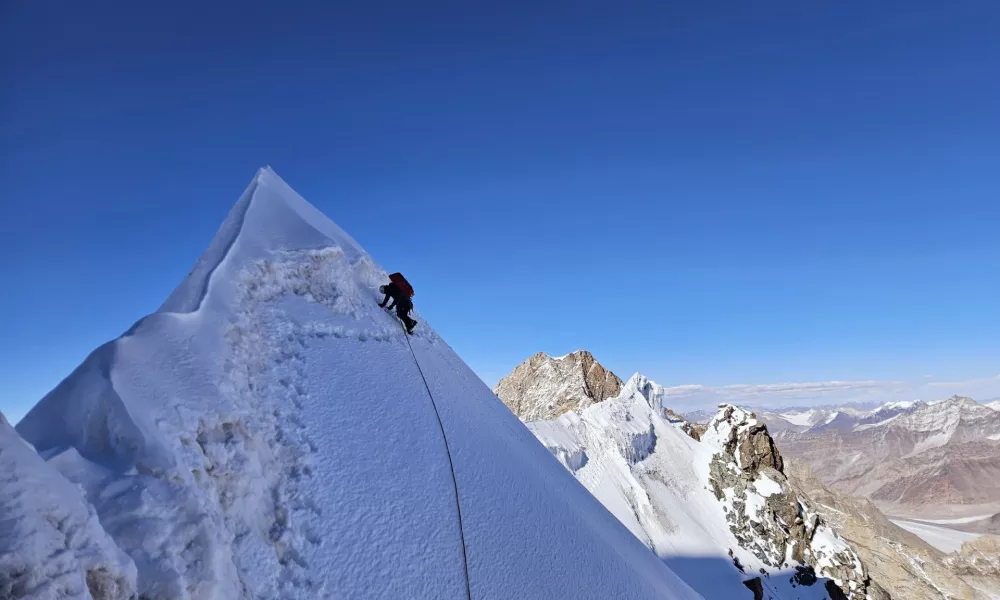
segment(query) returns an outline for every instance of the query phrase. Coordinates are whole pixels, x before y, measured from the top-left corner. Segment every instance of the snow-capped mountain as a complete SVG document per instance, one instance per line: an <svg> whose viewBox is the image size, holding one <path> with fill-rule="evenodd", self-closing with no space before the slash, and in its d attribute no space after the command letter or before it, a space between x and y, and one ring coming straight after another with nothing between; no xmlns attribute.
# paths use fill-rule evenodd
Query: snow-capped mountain
<svg viewBox="0 0 1000 600"><path fill-rule="evenodd" d="M687 421L698 424L705 425L717 414L717 409L699 409L681 413L681 416Z"/></svg>
<svg viewBox="0 0 1000 600"><path fill-rule="evenodd" d="M785 431L801 432L808 431L818 432L827 429L852 429L856 426L883 422L899 414L908 414L926 405L918 401L908 401L906 402L890 402L869 410L860 409L856 406L815 408L804 410L787 410L779 411L759 409L754 410L758 417L767 423L771 432L775 434Z"/></svg>
<svg viewBox="0 0 1000 600"><path fill-rule="evenodd" d="M986 406L996 411L1000 411L1000 400L995 400L985 404L985 407Z"/></svg>
<svg viewBox="0 0 1000 600"><path fill-rule="evenodd" d="M580 410L618 394L623 382L613 373L602 366L588 351L580 350L564 356L555 358L541 352L534 355L519 365L496 385L494 392L521 420L530 421L553 418L572 410Z"/></svg>
<svg viewBox="0 0 1000 600"><path fill-rule="evenodd" d="M0 426L0 597L158 600L368 598L645 598L696 599L701 597L651 552L550 455L421 317L415 335L408 337L395 317L378 308L378 285L386 281L385 271L347 234L289 188L272 170L260 170L189 275L158 310L97 350L29 412L16 429Z"/></svg>
<svg viewBox="0 0 1000 600"><path fill-rule="evenodd" d="M627 382L618 396L579 411L571 411L555 419L528 423L529 429L618 518L697 591L707 598L726 597L725 592L742 583L763 597L785 600L812 598L888 598L888 594L871 581L857 554L819 518L811 503L792 489L784 475L782 458L763 424L757 422L750 413L724 404L697 439L684 431L683 422L673 423L664 418L656 385L637 374Z"/></svg>
<svg viewBox="0 0 1000 600"><path fill-rule="evenodd" d="M868 497L881 503L914 506L953 505L959 506L980 505L986 507L1000 503L1000 488L992 483L1000 478L1000 413L964 397L955 396L946 400L932 403L916 402L887 405L873 411L843 419L840 427L814 426L804 430L784 430L775 436L786 454L807 463L824 482L835 485L844 491Z"/></svg>

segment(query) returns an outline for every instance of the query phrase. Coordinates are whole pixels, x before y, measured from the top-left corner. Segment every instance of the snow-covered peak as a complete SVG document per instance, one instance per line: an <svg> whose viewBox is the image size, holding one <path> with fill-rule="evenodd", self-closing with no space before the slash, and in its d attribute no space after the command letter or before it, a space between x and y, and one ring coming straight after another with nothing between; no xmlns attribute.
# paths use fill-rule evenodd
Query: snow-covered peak
<svg viewBox="0 0 1000 600"><path fill-rule="evenodd" d="M161 306L158 313L187 313L197 310L211 291L221 295L231 291L226 284L236 280L240 269L274 252L337 247L347 261L354 262L368 256L359 244L331 220L297 194L268 166L259 170L189 274ZM221 289L213 291L213 283Z"/></svg>
<svg viewBox="0 0 1000 600"><path fill-rule="evenodd" d="M897 426L905 425L921 430L938 427L947 423L985 419L992 420L997 416L995 411L986 406L979 404L970 398L956 395L944 400L927 404L918 404L906 414L905 419L896 421Z"/></svg>
<svg viewBox="0 0 1000 600"><path fill-rule="evenodd" d="M636 399L641 398L645 400L646 405L650 407L654 410L659 410L663 409L662 400L665 394L663 387L639 373L635 373L624 385L620 394L621 398L630 397Z"/></svg>
<svg viewBox="0 0 1000 600"><path fill-rule="evenodd" d="M571 410L579 410L618 394L622 386L621 380L613 373L602 366L589 351L580 350L556 359L540 351L519 365L494 388L494 393L520 418L525 421L553 418Z"/></svg>
<svg viewBox="0 0 1000 600"><path fill-rule="evenodd" d="M889 402L870 411L858 418L857 422L859 427L869 427L888 422L895 419L900 416L913 413L927 406L925 402L917 401L905 401Z"/></svg>
<svg viewBox="0 0 1000 600"><path fill-rule="evenodd" d="M995 411L1000 411L1000 400L995 400L984 405Z"/></svg>
<svg viewBox="0 0 1000 600"><path fill-rule="evenodd" d="M31 489L65 488L44 497L64 513L94 506L93 535L65 536L66 540L109 539L136 565L135 593L147 600L267 598L569 598L592 597L694 599L698 597L565 471L419 315L415 335L407 336L397 319L376 305L387 273L348 235L299 196L268 168L258 173L193 269L157 312L137 322L124 335L98 348L18 424L17 432L37 449L0 475L27 473L50 480ZM25 544L0 556L40 564L29 551L57 549L39 528L17 530ZM45 569L46 577L87 571L78 557L79 568L68 563ZM113 546L97 554L124 574L128 566L114 562ZM7 562L0 583L23 566ZM29 514L25 507L3 508L3 514ZM3 481L1 491L14 489L15 482Z"/></svg>

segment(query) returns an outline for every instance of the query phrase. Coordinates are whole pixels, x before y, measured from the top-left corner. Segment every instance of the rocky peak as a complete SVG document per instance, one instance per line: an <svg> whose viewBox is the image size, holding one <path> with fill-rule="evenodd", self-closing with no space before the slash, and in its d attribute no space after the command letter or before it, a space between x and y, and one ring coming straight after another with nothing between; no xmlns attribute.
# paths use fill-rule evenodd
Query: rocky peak
<svg viewBox="0 0 1000 600"><path fill-rule="evenodd" d="M730 530L742 547L750 551L765 564L775 569L786 569L793 561L809 567L802 572L818 573L833 580L826 583L829 597L856 600L888 597L879 587L871 582L857 553L827 526L806 499L799 496L784 474L784 462L765 425L757 420L754 414L733 405L723 404L707 426L700 439L722 449L711 459L709 481L713 494L722 504ZM803 576L802 585L810 585Z"/></svg>
<svg viewBox="0 0 1000 600"><path fill-rule="evenodd" d="M745 472L756 473L765 467L769 467L783 474L783 460L764 423L757 420L754 414L732 405L722 404L715 416L710 421L702 438L721 446L737 461L737 465Z"/></svg>
<svg viewBox="0 0 1000 600"><path fill-rule="evenodd" d="M603 366L587 350L580 350L556 359L540 351L519 365L492 390L523 421L531 421L555 418L571 410L580 410L618 395L623 387L622 380Z"/></svg>

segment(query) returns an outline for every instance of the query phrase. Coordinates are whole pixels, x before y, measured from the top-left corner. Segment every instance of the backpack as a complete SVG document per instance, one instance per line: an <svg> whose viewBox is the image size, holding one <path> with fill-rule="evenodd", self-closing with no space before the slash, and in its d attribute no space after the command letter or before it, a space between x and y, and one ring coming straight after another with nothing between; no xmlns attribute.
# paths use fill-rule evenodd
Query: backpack
<svg viewBox="0 0 1000 600"><path fill-rule="evenodd" d="M397 272L389 275L389 279L405 294L410 297L414 297L414 290L410 284L401 273Z"/></svg>

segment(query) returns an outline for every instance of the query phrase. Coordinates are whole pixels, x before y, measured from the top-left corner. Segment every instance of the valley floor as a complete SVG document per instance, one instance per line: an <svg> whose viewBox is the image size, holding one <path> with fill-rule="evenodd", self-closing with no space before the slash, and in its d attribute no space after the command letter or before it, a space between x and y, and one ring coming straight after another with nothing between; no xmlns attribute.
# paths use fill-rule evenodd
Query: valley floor
<svg viewBox="0 0 1000 600"><path fill-rule="evenodd" d="M946 553L959 551L964 542L976 539L980 535L956 530L940 524L936 525L932 523L899 519L889 519L896 525L916 535L932 546Z"/></svg>
<svg viewBox="0 0 1000 600"><path fill-rule="evenodd" d="M974 521L1000 513L1000 504L994 503L969 505L947 504L903 505L894 503L874 502L880 511L891 518L920 521L939 524L950 524Z"/></svg>

